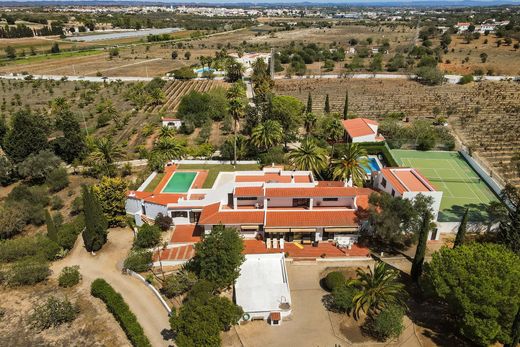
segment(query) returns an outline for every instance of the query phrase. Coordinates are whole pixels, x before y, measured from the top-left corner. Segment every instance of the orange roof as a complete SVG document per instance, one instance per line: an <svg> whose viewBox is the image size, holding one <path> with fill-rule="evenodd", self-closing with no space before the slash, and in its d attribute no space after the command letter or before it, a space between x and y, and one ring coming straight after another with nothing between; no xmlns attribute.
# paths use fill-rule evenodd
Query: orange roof
<svg viewBox="0 0 520 347"><path fill-rule="evenodd" d="M240 224L263 224L264 216L264 211L262 210L255 211L247 210L220 210L220 203L217 203L209 205L203 208L199 220L199 224L227 224L231 225Z"/></svg>
<svg viewBox="0 0 520 347"><path fill-rule="evenodd" d="M174 118L164 117L163 116L162 121L180 121L180 119L178 118Z"/></svg>
<svg viewBox="0 0 520 347"><path fill-rule="evenodd" d="M140 200L144 200L145 202L162 205L166 205L172 203L177 203L180 198L182 197L186 198L186 194L159 194L151 192L133 191L129 191L127 195L128 198Z"/></svg>
<svg viewBox="0 0 520 347"><path fill-rule="evenodd" d="M270 318L271 320L280 321L281 319L281 313L279 312L270 312Z"/></svg>
<svg viewBox="0 0 520 347"><path fill-rule="evenodd" d="M234 195L238 197L262 196L263 196L263 187L259 186L254 186L256 187L237 187L236 186Z"/></svg>
<svg viewBox="0 0 520 347"><path fill-rule="evenodd" d="M170 242L174 243L195 242L199 242L201 239L201 235L203 231L202 228L194 224L189 224L185 225L176 225Z"/></svg>
<svg viewBox="0 0 520 347"><path fill-rule="evenodd" d="M316 186L318 187L306 188L266 188L265 196L270 198L275 197L345 197L351 197L359 195L368 195L373 191L369 188L347 187L332 187Z"/></svg>
<svg viewBox="0 0 520 347"><path fill-rule="evenodd" d="M342 121L343 126L351 138L370 135L374 135L377 133L368 125L378 125L378 123L372 120L363 118L357 118L353 119L350 119Z"/></svg>
<svg viewBox="0 0 520 347"><path fill-rule="evenodd" d="M265 227L304 227L327 226L358 226L357 218L354 211L340 210L330 211L309 210L305 211L267 211Z"/></svg>
<svg viewBox="0 0 520 347"><path fill-rule="evenodd" d="M318 181L318 187L344 187L344 182L342 181Z"/></svg>
<svg viewBox="0 0 520 347"><path fill-rule="evenodd" d="M433 187L428 180L417 171L417 169L411 168L382 168L381 172L388 182L393 186L395 190L402 194L403 193L408 191L413 192L425 192L434 191Z"/></svg>

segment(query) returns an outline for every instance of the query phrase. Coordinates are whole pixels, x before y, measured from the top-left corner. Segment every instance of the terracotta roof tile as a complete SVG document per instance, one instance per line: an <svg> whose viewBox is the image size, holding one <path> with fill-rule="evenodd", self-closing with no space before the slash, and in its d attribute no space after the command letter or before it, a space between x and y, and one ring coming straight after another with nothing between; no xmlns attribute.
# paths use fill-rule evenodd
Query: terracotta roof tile
<svg viewBox="0 0 520 347"><path fill-rule="evenodd" d="M259 186L254 186L256 187L236 187L235 190L234 195L238 197L253 197L263 196L263 187Z"/></svg>
<svg viewBox="0 0 520 347"><path fill-rule="evenodd" d="M199 224L209 224L207 225L226 224L232 225L239 224L263 224L264 216L264 211L262 210L255 211L245 210L224 210L220 211L220 203L216 203L207 206L202 210L201 215L199 220Z"/></svg>
<svg viewBox="0 0 520 347"><path fill-rule="evenodd" d="M351 197L359 195L368 195L373 191L369 188L347 187L330 187L316 186L318 187L306 188L266 188L265 196L270 198L277 197Z"/></svg>
<svg viewBox="0 0 520 347"><path fill-rule="evenodd" d="M367 119L363 118L357 118L353 119L343 120L342 123L345 130L346 130L350 137L357 137L370 135L374 135L377 133L368 125L378 125L378 123L372 120Z"/></svg>
<svg viewBox="0 0 520 347"><path fill-rule="evenodd" d="M266 216L266 227L306 227L329 226L358 226L356 215L354 211L337 211L339 210L331 211L314 211L309 210L305 211L299 211L295 212L291 211L267 211Z"/></svg>

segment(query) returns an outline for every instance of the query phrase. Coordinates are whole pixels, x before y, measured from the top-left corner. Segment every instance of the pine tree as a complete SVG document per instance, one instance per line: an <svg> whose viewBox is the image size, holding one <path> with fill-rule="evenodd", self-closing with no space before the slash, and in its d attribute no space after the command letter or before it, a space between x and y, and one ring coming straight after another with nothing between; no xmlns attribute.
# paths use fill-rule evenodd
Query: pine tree
<svg viewBox="0 0 520 347"><path fill-rule="evenodd" d="M343 112L343 118L344 120L348 119L348 112L349 102L349 98L348 89L346 92L344 107Z"/></svg>
<svg viewBox="0 0 520 347"><path fill-rule="evenodd" d="M457 232L453 248L455 248L462 245L464 242L467 226L467 224L469 209L466 209Z"/></svg>
<svg viewBox="0 0 520 347"><path fill-rule="evenodd" d="M45 210L45 216L47 231L47 237L53 241L58 242L57 232L57 228L54 221L51 216L48 210Z"/></svg>
<svg viewBox="0 0 520 347"><path fill-rule="evenodd" d="M423 212L421 227L419 233L419 238L417 246L415 255L413 261L411 271L411 276L413 281L417 283L423 271L423 266L425 255L428 235L431 227L431 214L428 210Z"/></svg>
<svg viewBox="0 0 520 347"><path fill-rule="evenodd" d="M496 237L497 243L503 244L517 254L520 255L520 190L509 184L507 184L501 194L503 201L508 203L510 207L507 217L500 222Z"/></svg>
<svg viewBox="0 0 520 347"><path fill-rule="evenodd" d="M82 193L84 206L85 222L85 228L82 234L86 250L90 252L98 251L107 242L107 231L108 225L104 215L99 201L97 197L90 187L84 186L82 188Z"/></svg>
<svg viewBox="0 0 520 347"><path fill-rule="evenodd" d="M311 113L312 111L313 104L312 99L311 93L309 91L307 102L306 113Z"/></svg>
<svg viewBox="0 0 520 347"><path fill-rule="evenodd" d="M325 114L329 114L330 112L329 96L327 93L326 96L324 110Z"/></svg>

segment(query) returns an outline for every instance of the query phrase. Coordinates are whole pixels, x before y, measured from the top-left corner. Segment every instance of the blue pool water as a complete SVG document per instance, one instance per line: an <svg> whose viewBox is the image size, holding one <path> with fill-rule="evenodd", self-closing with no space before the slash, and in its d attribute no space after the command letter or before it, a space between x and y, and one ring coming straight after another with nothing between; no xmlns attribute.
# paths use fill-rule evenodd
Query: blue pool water
<svg viewBox="0 0 520 347"><path fill-rule="evenodd" d="M209 71L216 71L212 68L205 67L203 68L195 69L194 71L197 73L201 73Z"/></svg>
<svg viewBox="0 0 520 347"><path fill-rule="evenodd" d="M376 159L374 158L370 158L369 156L368 161L368 168L367 166L363 166L363 170L364 169L366 173L370 175L372 171L380 171L381 169Z"/></svg>

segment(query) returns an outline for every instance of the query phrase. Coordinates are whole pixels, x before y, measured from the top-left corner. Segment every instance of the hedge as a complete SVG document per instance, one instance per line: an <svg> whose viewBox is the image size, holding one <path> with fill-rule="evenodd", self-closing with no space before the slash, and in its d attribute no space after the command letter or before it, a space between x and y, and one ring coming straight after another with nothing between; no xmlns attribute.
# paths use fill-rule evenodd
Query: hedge
<svg viewBox="0 0 520 347"><path fill-rule="evenodd" d="M131 312L129 307L126 303L121 295L112 288L113 287L103 279L98 278L91 284L91 295L102 300L106 305L108 310L111 312L122 328L133 346L140 347L151 347L151 343L145 335L142 327L137 320L136 316Z"/></svg>
<svg viewBox="0 0 520 347"><path fill-rule="evenodd" d="M364 142L359 144L359 146L367 151L367 154L372 155L382 154L386 161L388 166L395 167L399 167L399 165L395 159L394 159L386 142Z"/></svg>

